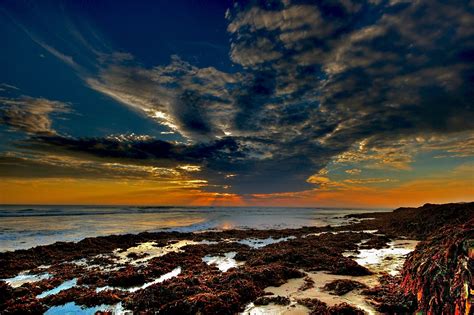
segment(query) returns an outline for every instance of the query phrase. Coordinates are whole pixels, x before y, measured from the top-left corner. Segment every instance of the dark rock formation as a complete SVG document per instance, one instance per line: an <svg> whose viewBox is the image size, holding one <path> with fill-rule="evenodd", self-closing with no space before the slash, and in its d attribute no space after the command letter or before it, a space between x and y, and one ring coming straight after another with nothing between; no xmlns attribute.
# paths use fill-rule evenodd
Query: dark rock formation
<svg viewBox="0 0 474 315"><path fill-rule="evenodd" d="M258 298L253 302L253 304L258 306L263 305L267 305L271 303L284 306L289 305L291 301L290 300L289 298L281 296L263 296Z"/></svg>
<svg viewBox="0 0 474 315"><path fill-rule="evenodd" d="M387 274L379 279L381 285L379 286L363 290L362 294L366 295L370 303L374 306L376 310L383 314L413 314L416 309L416 300L414 296L410 294L405 294L400 288L400 277L395 278Z"/></svg>
<svg viewBox="0 0 474 315"><path fill-rule="evenodd" d="M474 290L473 272L474 268L474 219L464 224L447 226L436 233L426 241L419 244L414 252L410 253L404 265L401 286L405 293L417 296L418 311L434 314L469 314L471 309L472 295L469 290Z"/></svg>
<svg viewBox="0 0 474 315"><path fill-rule="evenodd" d="M307 276L303 279L304 281L303 285L299 288L297 289L300 291L305 291L309 289L314 288L314 280L311 278Z"/></svg>
<svg viewBox="0 0 474 315"><path fill-rule="evenodd" d="M350 280L346 279L339 279L330 282L325 285L324 284L323 290L330 292L332 294L338 295L340 296L345 294L353 290L358 289L366 289L367 287L366 285L357 281Z"/></svg>
<svg viewBox="0 0 474 315"><path fill-rule="evenodd" d="M310 311L310 315L364 315L365 313L361 310L353 306L346 303L343 303L329 307L327 304L317 299L305 298L307 299L301 299L297 300L298 303L307 307Z"/></svg>
<svg viewBox="0 0 474 315"><path fill-rule="evenodd" d="M367 220L353 226L353 229L378 229L380 233L390 236L404 236L411 239L423 240L444 226L451 225L458 225L470 221L474 216L474 202L468 203L454 203L438 205L434 204L426 204L418 208L399 208L391 212L381 212L349 215L348 217L365 218L376 218L373 220Z"/></svg>

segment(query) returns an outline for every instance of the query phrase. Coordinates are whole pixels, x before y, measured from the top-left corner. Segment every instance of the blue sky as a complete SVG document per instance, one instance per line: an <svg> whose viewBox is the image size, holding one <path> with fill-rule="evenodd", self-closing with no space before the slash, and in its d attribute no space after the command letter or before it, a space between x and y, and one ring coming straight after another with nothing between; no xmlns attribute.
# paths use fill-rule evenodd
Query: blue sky
<svg viewBox="0 0 474 315"><path fill-rule="evenodd" d="M474 10L469 1L295 1L277 1L3 1L0 5L0 35L5 43L0 56L0 132L3 139L0 149L0 175L9 181L64 179L100 181L104 185L118 179L135 183L147 181L146 189L180 183L181 192L233 196L250 203L254 196L266 195L265 200L287 194L298 204L298 194L314 197L331 190L395 189L423 179L450 179L467 188L451 199L458 200L472 196L472 176L457 169L472 170L474 115L472 99L474 35L472 20Z"/></svg>

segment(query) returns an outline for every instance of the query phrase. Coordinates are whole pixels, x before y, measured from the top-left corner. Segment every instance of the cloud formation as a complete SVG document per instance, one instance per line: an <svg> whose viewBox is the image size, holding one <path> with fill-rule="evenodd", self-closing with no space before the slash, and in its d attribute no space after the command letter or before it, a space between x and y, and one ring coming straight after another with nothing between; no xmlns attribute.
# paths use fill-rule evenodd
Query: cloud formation
<svg viewBox="0 0 474 315"><path fill-rule="evenodd" d="M94 138L78 139L54 134L48 115L66 108L42 99L37 106L39 110L26 106L33 99L3 100L1 123L33 134L50 133L30 138L19 146L23 149L38 152L60 152L64 155L81 155L88 159L118 163L174 168L186 163L200 168L193 176L207 181L210 190L228 190L240 194L302 191L317 186L343 185L381 182L377 179L352 179L348 182L335 182L317 174L331 162L338 164L361 163L370 168L410 169L417 149L445 152L452 155L471 156L472 145L457 147L459 139L472 139L474 132L473 88L474 8L469 1L450 2L431 0L409 1L284 1L253 1L245 5L237 4L226 13L231 46L229 57L236 65L236 72L228 73L213 67L200 68L174 55L169 64L148 68L134 61L130 55L100 54L98 72L80 73L88 86L132 108L181 136L181 141L176 143L146 138ZM355 166L348 174L357 176L362 171Z"/></svg>
<svg viewBox="0 0 474 315"><path fill-rule="evenodd" d="M121 64L114 63L101 70L97 77L90 77L85 80L90 87L115 99L129 106L186 137L198 141L209 141L225 136L229 129L229 118L232 114L233 108L230 102L231 94L230 87L243 77L225 73L211 67L202 69L194 66L176 56L172 56L170 65L147 69L136 66L132 67Z"/></svg>
<svg viewBox="0 0 474 315"><path fill-rule="evenodd" d="M34 98L26 96L22 96L17 98L0 97L0 124L5 125L12 130L21 131L31 134L54 134L57 132L53 129L51 116L60 113L66 113L70 112L70 108L68 104L62 102L49 100L44 98Z"/></svg>

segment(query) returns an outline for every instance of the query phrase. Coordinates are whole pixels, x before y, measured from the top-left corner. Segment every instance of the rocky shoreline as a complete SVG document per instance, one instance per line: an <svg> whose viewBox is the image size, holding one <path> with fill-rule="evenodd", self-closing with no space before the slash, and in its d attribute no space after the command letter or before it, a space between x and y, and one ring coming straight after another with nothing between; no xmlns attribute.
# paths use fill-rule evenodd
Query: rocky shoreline
<svg viewBox="0 0 474 315"><path fill-rule="evenodd" d="M388 313L423 313L469 314L474 252L474 203L426 205L419 208L400 208L392 212L351 215L352 224L335 227L306 227L297 229L208 231L196 233L163 232L88 238L76 243L60 243L0 254L0 290L0 314L24 314L61 313L61 307L82 307L85 313L124 311L143 314L235 314L267 307L282 313L341 314ZM400 271L394 261L404 255L404 243L399 240L414 240L421 241L408 256ZM396 272L388 273L387 264L393 267ZM355 303L341 302L340 296ZM369 259L378 259L375 263Z"/></svg>

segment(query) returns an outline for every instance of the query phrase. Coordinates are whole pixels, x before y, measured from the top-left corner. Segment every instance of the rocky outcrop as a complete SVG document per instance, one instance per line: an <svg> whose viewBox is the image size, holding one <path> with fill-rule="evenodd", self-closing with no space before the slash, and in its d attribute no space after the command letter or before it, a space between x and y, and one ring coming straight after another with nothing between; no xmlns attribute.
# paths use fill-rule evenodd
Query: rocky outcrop
<svg viewBox="0 0 474 315"><path fill-rule="evenodd" d="M474 287L473 275L474 269L474 219L464 224L451 225L441 229L427 240L419 244L415 251L411 253L404 264L401 286L405 293L415 295L417 300L417 311L431 314L471 314L472 291Z"/></svg>
<svg viewBox="0 0 474 315"><path fill-rule="evenodd" d="M388 236L394 236L398 237L403 236L412 239L423 240L435 233L442 227L452 225L459 225L467 222L474 217L474 202L468 203L454 203L438 205L436 204L426 204L418 208L399 208L391 212L383 212L356 214L347 216L357 218L374 218L374 220L367 220L353 226L353 229L377 229L379 232Z"/></svg>
<svg viewBox="0 0 474 315"><path fill-rule="evenodd" d="M323 286L323 290L327 291L331 293L339 296L344 295L349 292L358 289L366 289L367 287L366 285L357 281L350 280L346 279L339 279L332 281Z"/></svg>
<svg viewBox="0 0 474 315"><path fill-rule="evenodd" d="M360 309L346 303L343 303L332 306L329 306L325 303L317 299L304 298L306 299L301 299L297 300L298 303L307 307L310 311L310 315L364 315L365 313Z"/></svg>

